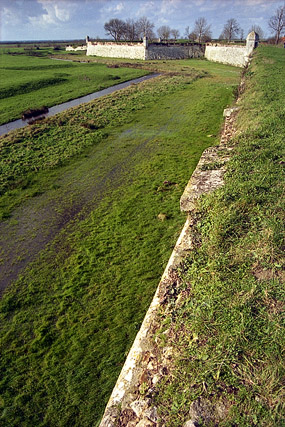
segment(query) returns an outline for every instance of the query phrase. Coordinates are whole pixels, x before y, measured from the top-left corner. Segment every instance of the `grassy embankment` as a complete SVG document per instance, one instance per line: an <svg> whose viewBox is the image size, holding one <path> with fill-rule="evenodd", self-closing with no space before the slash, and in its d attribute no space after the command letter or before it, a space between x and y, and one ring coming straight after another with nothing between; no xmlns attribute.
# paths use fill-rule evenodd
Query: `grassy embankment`
<svg viewBox="0 0 285 427"><path fill-rule="evenodd" d="M0 202L5 224L10 233L1 256L4 267L7 253L15 254L14 269L27 254L18 255L21 248L28 244L27 253L31 253L38 231L47 227L41 217L62 221L56 235L5 293L1 301L1 368L0 383L2 416L1 421L4 425L96 426L125 357L151 299L185 218L179 211L179 198L204 148L218 142L223 108L232 101L234 88L238 82L240 70L203 61L173 61L167 65L187 70L187 75L165 76L106 97L19 131L1 140L2 182L3 195ZM22 216L31 211L33 220L22 225Z"/></svg>
<svg viewBox="0 0 285 427"><path fill-rule="evenodd" d="M0 49L0 68L1 72L0 91L1 106L0 111L0 124L6 123L21 117L22 112L30 108L37 109L44 105L48 107L65 102L70 100L146 74L148 72L137 69L123 68L112 69L101 63L93 64L89 64L66 62L49 59L47 56L51 51L47 49L32 50L38 57L25 55L24 49L18 49L10 49L10 54L7 53L7 49ZM87 59L82 54L81 59Z"/></svg>
<svg viewBox="0 0 285 427"><path fill-rule="evenodd" d="M201 199L196 214L197 246L181 270L181 289L185 297L176 304L172 300L172 318L162 312L163 330L169 330L167 344L174 348L175 362L156 399L165 426L179 427L192 417L189 412L192 401L199 408L201 417L199 425L244 426L283 426L284 390L282 386L283 366L284 325L281 320L284 307L284 262L282 251L284 247L284 179L285 90L284 80L285 58L284 50L270 47L258 49L251 65L246 73L246 90L242 97L238 119L238 136L233 140L235 155L230 164L225 187ZM219 409L223 416L219 419Z"/></svg>

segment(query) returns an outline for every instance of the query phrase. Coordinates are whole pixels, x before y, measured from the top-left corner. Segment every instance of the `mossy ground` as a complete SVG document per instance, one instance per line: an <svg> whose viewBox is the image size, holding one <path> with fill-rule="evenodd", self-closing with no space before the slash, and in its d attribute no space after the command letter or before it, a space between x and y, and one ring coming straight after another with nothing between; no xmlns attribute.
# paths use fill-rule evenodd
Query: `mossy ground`
<svg viewBox="0 0 285 427"><path fill-rule="evenodd" d="M6 236L14 236L3 241L2 266L6 263L8 250L13 258L10 270L19 269L19 278L13 280L1 299L1 378L0 382L2 415L1 421L3 425L82 426L96 425L154 292L185 218L179 211L179 198L204 148L218 142L223 108L232 102L241 70L200 61L172 61L167 67L187 68L187 75L162 76L157 79L106 97L0 139L3 164L1 210ZM47 239L41 247L40 233L46 233ZM159 220L159 213L165 214L164 221Z"/></svg>

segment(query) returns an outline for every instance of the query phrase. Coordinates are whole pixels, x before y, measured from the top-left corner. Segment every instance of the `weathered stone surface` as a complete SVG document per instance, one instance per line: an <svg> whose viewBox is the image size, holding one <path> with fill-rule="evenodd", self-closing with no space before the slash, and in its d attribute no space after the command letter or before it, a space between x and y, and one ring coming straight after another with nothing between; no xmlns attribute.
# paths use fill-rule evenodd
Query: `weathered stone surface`
<svg viewBox="0 0 285 427"><path fill-rule="evenodd" d="M190 409L189 415L190 415L192 422L198 423L200 419L201 421L202 419L203 423L207 425L207 424L211 423L215 419L213 407L212 407L211 403L206 400L207 399L201 399L199 398L191 404Z"/></svg>
<svg viewBox="0 0 285 427"><path fill-rule="evenodd" d="M155 59L155 60L164 59L183 59L200 57L204 56L204 52L205 48L201 45L195 45L183 46L179 45L175 46L159 45L152 44L148 46L146 53L146 59L150 60Z"/></svg>
<svg viewBox="0 0 285 427"><path fill-rule="evenodd" d="M198 164L189 181L180 200L180 207L182 211L190 212L194 210L196 206L196 200L203 194L209 193L222 186L224 182L223 178L226 170L224 164L228 161L230 157L229 153L225 153L225 147L218 146L206 149L203 153Z"/></svg>
<svg viewBox="0 0 285 427"><path fill-rule="evenodd" d="M254 49L258 46L258 42L259 38L255 32L248 33L247 39L246 46L232 45L221 45L216 43L207 45L205 52L205 56L208 60L236 66L241 67L245 67L248 63L251 55Z"/></svg>
<svg viewBox="0 0 285 427"><path fill-rule="evenodd" d="M83 51L87 50L87 45L83 45L85 46L79 46L75 48L74 48L71 46L67 46L65 50L68 51Z"/></svg>
<svg viewBox="0 0 285 427"><path fill-rule="evenodd" d="M166 347L163 350L162 355L163 353L163 358L166 359L171 359L173 355L173 351L172 347L168 347L170 346Z"/></svg>
<svg viewBox="0 0 285 427"><path fill-rule="evenodd" d="M92 55L96 56L111 57L124 58L135 59L139 59L146 60L146 49L144 43L126 43L118 44L114 42L87 42L87 57Z"/></svg>
<svg viewBox="0 0 285 427"><path fill-rule="evenodd" d="M226 108L223 113L223 116L226 117L230 117L233 113L238 111L239 109L239 107L234 107L230 108Z"/></svg>
<svg viewBox="0 0 285 427"><path fill-rule="evenodd" d="M230 159L233 148L226 145L235 133L234 120L239 107L232 107L224 110L225 123L223 132L221 138L221 144L218 146L211 147L205 150L204 151L197 166L192 175L186 187L180 200L180 207L182 211L189 212L195 210L197 199L203 194L209 193L223 186L224 182L224 175L226 171L226 164Z"/></svg>
<svg viewBox="0 0 285 427"><path fill-rule="evenodd" d="M213 403L204 398L199 398L193 402L190 407L189 416L192 418L188 421L190 426L186 425L183 427L199 426L199 422L202 421L204 425L215 424L222 420L226 418L230 405L227 401L226 404L222 401Z"/></svg>
<svg viewBox="0 0 285 427"><path fill-rule="evenodd" d="M152 382L154 386L155 385L160 381L161 376L159 374L155 374L152 378Z"/></svg>
<svg viewBox="0 0 285 427"><path fill-rule="evenodd" d="M152 427L156 425L153 422L146 418L144 418L135 426L138 427Z"/></svg>
<svg viewBox="0 0 285 427"><path fill-rule="evenodd" d="M105 415L104 419L101 422L100 427L115 427L116 425L116 421L119 414L119 410L117 406L108 406L110 407L106 408Z"/></svg>
<svg viewBox="0 0 285 427"><path fill-rule="evenodd" d="M157 408L155 406L148 408L145 412L145 416L150 420L153 422L156 422L158 418Z"/></svg>
<svg viewBox="0 0 285 427"><path fill-rule="evenodd" d="M191 420L187 421L183 426L184 427L198 427L198 424L195 422Z"/></svg>
<svg viewBox="0 0 285 427"><path fill-rule="evenodd" d="M227 405L223 402L217 402L215 406L216 414L217 414L217 418L221 420L226 418L227 415L229 411L229 404Z"/></svg>
<svg viewBox="0 0 285 427"><path fill-rule="evenodd" d="M205 56L209 61L218 62L235 66L240 67L244 67L247 62L248 52L245 46L223 46L215 44L216 45L206 45Z"/></svg>
<svg viewBox="0 0 285 427"><path fill-rule="evenodd" d="M88 39L87 44L87 56L95 55L96 56L115 57L119 58L140 59L144 60L163 59L181 59L194 58L204 56L205 47L199 44L195 45L171 45L157 44L137 43L125 42L127 43L106 42L90 42Z"/></svg>
<svg viewBox="0 0 285 427"><path fill-rule="evenodd" d="M191 181L185 190L182 197L180 206L182 211L190 212L195 209L195 204L196 200L200 197L200 195L208 193L215 190L223 185L223 177L226 169L219 169L221 170L198 171L192 176Z"/></svg>
<svg viewBox="0 0 285 427"><path fill-rule="evenodd" d="M135 412L136 416L139 417L145 412L149 405L150 401L148 400L136 400L130 404L131 409Z"/></svg>

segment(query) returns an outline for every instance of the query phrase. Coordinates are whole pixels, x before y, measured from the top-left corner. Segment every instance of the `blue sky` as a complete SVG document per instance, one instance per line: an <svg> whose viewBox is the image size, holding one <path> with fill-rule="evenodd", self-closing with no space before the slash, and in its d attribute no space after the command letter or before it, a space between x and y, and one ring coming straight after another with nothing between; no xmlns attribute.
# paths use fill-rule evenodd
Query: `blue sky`
<svg viewBox="0 0 285 427"><path fill-rule="evenodd" d="M284 5L284 0L277 1L273 0L0 0L0 41L23 40L42 40L81 39L88 35L92 37L106 37L104 30L104 23L113 18L125 19L130 18L137 19L143 15L155 24L155 30L164 24L179 30L182 36L187 26L193 29L195 20L200 17L205 17L211 26L213 37L219 37L225 23L230 18L235 18L246 34L253 23L259 25L268 37L269 35L268 20L275 12L278 7Z"/></svg>

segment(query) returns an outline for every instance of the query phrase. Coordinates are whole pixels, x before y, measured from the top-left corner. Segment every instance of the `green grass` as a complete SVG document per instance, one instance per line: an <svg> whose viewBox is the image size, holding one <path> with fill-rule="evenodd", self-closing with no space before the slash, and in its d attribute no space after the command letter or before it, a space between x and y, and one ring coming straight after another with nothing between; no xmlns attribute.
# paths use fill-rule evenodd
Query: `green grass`
<svg viewBox="0 0 285 427"><path fill-rule="evenodd" d="M196 223L197 245L180 270L180 292L188 296L179 302L171 301L173 309L171 318L162 312L163 331L167 329L169 338L166 345L173 346L175 361L168 376L158 390L156 398L161 418L166 426L179 427L189 419L190 405L200 399L201 405L208 408L198 424L202 426L281 426L284 422L284 390L281 382L284 377L283 353L284 345L284 326L282 312L284 305L284 188L284 131L285 98L284 75L285 57L283 49L262 47L258 49L246 74L246 90L242 97L238 119L239 136L234 139L235 155L230 163L226 178L226 185L216 192L201 199L194 219ZM223 418L218 417L217 407L223 407Z"/></svg>
<svg viewBox="0 0 285 427"><path fill-rule="evenodd" d="M1 421L4 425L81 426L97 425L115 381L157 286L160 277L185 219L179 211L179 198L204 148L218 142L223 108L232 101L240 71L227 66L214 67L205 62L207 77L201 65L199 70L191 68L191 61L184 61L188 75L165 76L105 97L1 139L1 158L3 162L1 207L8 238L1 254L3 265L7 265L9 252L14 259L12 269L20 268L21 262L33 251L38 234L56 230L48 245L41 251L7 290L1 301L1 367L0 384L2 416ZM157 217L161 212L167 217L163 222ZM174 60L173 68L180 69Z"/></svg>
<svg viewBox="0 0 285 427"><path fill-rule="evenodd" d="M0 93L1 104L0 113L0 124L8 122L21 117L22 112L30 108L38 108L44 105L50 107L67 101L143 75L147 73L141 70L126 68L109 68L104 64L83 64L79 62L66 62L53 60L47 57L48 51L44 49L32 51L39 56L27 56L20 48L9 54L5 53L5 48L0 51L0 68L1 72Z"/></svg>

